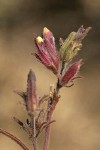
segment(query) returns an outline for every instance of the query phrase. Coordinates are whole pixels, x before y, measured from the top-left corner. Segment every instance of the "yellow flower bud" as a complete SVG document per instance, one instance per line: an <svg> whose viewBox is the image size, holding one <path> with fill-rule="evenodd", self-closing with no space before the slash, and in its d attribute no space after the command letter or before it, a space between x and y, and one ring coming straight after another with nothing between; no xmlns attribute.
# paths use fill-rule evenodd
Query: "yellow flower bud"
<svg viewBox="0 0 100 150"><path fill-rule="evenodd" d="M39 43L43 42L43 40L39 35L36 39L37 43Z"/></svg>

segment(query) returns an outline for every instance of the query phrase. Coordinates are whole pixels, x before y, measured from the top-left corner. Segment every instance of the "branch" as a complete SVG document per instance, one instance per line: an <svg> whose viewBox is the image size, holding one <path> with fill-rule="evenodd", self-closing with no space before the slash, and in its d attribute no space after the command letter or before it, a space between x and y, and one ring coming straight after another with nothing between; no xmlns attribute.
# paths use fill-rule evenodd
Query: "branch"
<svg viewBox="0 0 100 150"><path fill-rule="evenodd" d="M45 136L44 149L42 150L48 150L49 146L50 138L50 129L51 131L50 123L45 129ZM48 111L47 118L47 122L50 122L52 118L52 116L53 110L52 112Z"/></svg>
<svg viewBox="0 0 100 150"><path fill-rule="evenodd" d="M10 133L0 128L0 133L8 137L14 141L20 146L24 149L22 150L29 150L19 139Z"/></svg>
<svg viewBox="0 0 100 150"><path fill-rule="evenodd" d="M34 150L38 150L37 144L36 131L36 116L33 116L31 117L31 121L32 125L31 123L32 129L32 141L34 149Z"/></svg>
<svg viewBox="0 0 100 150"><path fill-rule="evenodd" d="M47 109L47 117L46 121L47 119L47 124L51 122L52 118L53 110L55 109L51 109L52 101L53 101L52 96L53 92L52 94L53 90L53 86L55 85L50 85L49 97ZM45 129L45 137L44 146L43 150L48 150L49 146L50 136L50 132L51 128L50 123Z"/></svg>

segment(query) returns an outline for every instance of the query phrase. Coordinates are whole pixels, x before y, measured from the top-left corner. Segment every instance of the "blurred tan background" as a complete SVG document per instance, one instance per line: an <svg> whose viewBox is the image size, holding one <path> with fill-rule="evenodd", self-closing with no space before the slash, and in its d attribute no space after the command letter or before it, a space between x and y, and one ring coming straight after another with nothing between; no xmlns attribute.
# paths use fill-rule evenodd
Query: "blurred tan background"
<svg viewBox="0 0 100 150"><path fill-rule="evenodd" d="M19 102L22 102L22 99L13 93L13 90L17 88L25 90L26 88L27 73L31 67L35 72L37 77L37 92L40 97L49 92L49 83L56 83L56 79L54 75L38 62L31 56L31 52L36 49L33 42L33 33L36 33L38 36L42 31L43 27L47 27L54 33L58 48L58 41L60 37L66 38L68 34L72 31L76 31L82 24L86 27L88 26L92 26L92 30L84 41L83 49L77 57L78 58L83 58L85 63L81 70L82 79L75 82L75 86L68 88L63 88L60 93L62 97L58 105L54 114L54 118L57 122L52 125L52 132L50 146L50 150L100 150L100 1L98 0L60 0L62 1L52 0L48 1L44 0L0 0L0 127L9 131L21 139L26 145L32 149L32 145L27 137L26 133L24 133L12 119L13 116L19 117L24 122L27 116L23 105L20 105ZM21 148L11 140L0 134L0 150L21 150ZM43 135L40 142L39 150L42 150Z"/></svg>

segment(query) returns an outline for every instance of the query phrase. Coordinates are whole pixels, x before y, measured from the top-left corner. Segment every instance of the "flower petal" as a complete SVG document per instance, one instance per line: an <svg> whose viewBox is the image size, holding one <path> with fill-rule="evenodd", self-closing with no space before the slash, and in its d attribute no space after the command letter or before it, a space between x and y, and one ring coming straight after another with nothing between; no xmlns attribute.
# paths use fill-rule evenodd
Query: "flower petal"
<svg viewBox="0 0 100 150"><path fill-rule="evenodd" d="M49 53L52 60L55 66L58 68L59 63L59 59L55 45L55 39L52 33L53 32L51 32L45 27L43 30L43 37L45 44L46 47L48 52Z"/></svg>
<svg viewBox="0 0 100 150"><path fill-rule="evenodd" d="M71 81L72 81L75 76L76 76L79 71L82 64L82 59L80 59L80 60L71 65L71 67L69 67L69 68L65 73L62 78L60 83L62 87L63 86L67 84Z"/></svg>

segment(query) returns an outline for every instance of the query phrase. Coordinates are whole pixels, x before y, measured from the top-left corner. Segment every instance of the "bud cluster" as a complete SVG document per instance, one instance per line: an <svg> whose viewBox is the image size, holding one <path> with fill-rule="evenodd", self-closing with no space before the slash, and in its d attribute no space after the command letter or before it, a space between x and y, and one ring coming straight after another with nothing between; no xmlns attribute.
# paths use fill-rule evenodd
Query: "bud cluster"
<svg viewBox="0 0 100 150"><path fill-rule="evenodd" d="M90 27L89 27L85 29L84 28L82 25L78 30L77 32L71 32L68 37L64 40L61 37L60 40L60 46L61 44L60 50L57 50L55 44L55 39L51 31L49 30L45 27L43 30L43 32L42 37L39 36L35 38L34 39L37 49L37 53L34 54L36 58L40 60L48 69L52 70L53 73L57 75L58 78L59 76L59 87L65 86L67 84L75 78L80 69L82 63L82 59L77 62L76 62L73 64L71 64L72 59L76 56L79 50L81 49L82 45L82 41L90 30L92 28ZM60 69L60 73L59 71Z"/></svg>

